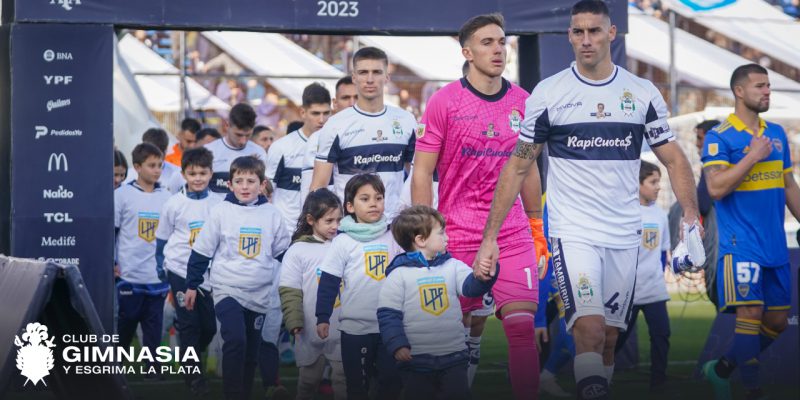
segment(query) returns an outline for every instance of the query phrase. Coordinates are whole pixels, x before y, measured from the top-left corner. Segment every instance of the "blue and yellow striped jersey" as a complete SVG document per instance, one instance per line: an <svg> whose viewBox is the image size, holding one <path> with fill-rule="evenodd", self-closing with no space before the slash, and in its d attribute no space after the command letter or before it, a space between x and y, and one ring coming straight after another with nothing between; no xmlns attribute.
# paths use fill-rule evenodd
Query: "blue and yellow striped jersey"
<svg viewBox="0 0 800 400"><path fill-rule="evenodd" d="M788 262L788 252L784 229L785 200L784 175L791 172L790 150L785 132L779 125L760 120L760 128L757 136L766 136L772 140L772 153L753 167L734 191L715 203L718 219L720 255L735 254L742 259L758 263L764 267L782 266ZM721 165L730 166L742 160L749 150L749 145L754 134L736 115L731 114L727 119L706 134L702 158L703 166Z"/></svg>

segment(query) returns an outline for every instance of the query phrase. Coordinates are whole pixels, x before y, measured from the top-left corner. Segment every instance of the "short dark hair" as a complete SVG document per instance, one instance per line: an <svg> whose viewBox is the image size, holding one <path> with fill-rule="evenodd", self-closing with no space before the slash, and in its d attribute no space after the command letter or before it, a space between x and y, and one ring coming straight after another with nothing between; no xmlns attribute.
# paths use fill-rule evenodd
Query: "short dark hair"
<svg viewBox="0 0 800 400"><path fill-rule="evenodd" d="M730 81L730 89L734 92L734 87L740 84L744 79L748 79L751 73L768 75L767 69L758 64L750 63L737 67L733 72Z"/></svg>
<svg viewBox="0 0 800 400"><path fill-rule="evenodd" d="M149 143L154 145L161 150L162 153L166 153L167 148L169 144L169 138L167 133L165 130L158 128L150 128L145 131L142 136L142 142Z"/></svg>
<svg viewBox="0 0 800 400"><path fill-rule="evenodd" d="M159 148L152 144L147 142L136 145L132 151L132 161L133 165L142 165L148 158L152 156L156 156L163 160L164 154Z"/></svg>
<svg viewBox="0 0 800 400"><path fill-rule="evenodd" d="M599 0L581 0L576 3L572 6L571 13L572 16L583 13L588 13L598 15L603 15L609 17L610 15L608 7L605 1Z"/></svg>
<svg viewBox="0 0 800 400"><path fill-rule="evenodd" d="M396 216L391 225L392 234L396 242L406 251L415 251L414 241L417 234L427 239L433 230L437 221L443 229L445 226L445 219L441 213L431 207L423 205L416 205L403 210Z"/></svg>
<svg viewBox="0 0 800 400"><path fill-rule="evenodd" d="M196 166L202 168L206 168L213 169L213 153L204 147L199 147L193 149L187 150L183 152L181 160L181 168L183 172L191 166Z"/></svg>
<svg viewBox="0 0 800 400"><path fill-rule="evenodd" d="M641 159L641 163L639 177L639 183L641 184L651 175L655 173L661 174L660 168L657 165Z"/></svg>
<svg viewBox="0 0 800 400"><path fill-rule="evenodd" d="M270 132L273 130L267 126L262 125L258 125L254 127L253 132L252 138L255 139L257 138L259 134L266 131L266 132Z"/></svg>
<svg viewBox="0 0 800 400"><path fill-rule="evenodd" d="M350 76L346 76L344 77L339 79L336 84L335 86L335 90L338 91L340 86L345 85L353 85L352 77Z"/></svg>
<svg viewBox="0 0 800 400"><path fill-rule="evenodd" d="M490 14L485 14L474 16L464 23L461 27L458 34L458 39L461 46L464 47L466 43L476 31L488 25L496 25L505 31L504 24L504 17L499 13L492 13Z"/></svg>
<svg viewBox="0 0 800 400"><path fill-rule="evenodd" d="M303 121L292 121L287 125L286 132L289 133L296 131L303 127L304 123Z"/></svg>
<svg viewBox="0 0 800 400"><path fill-rule="evenodd" d="M703 132L707 132L716 126L720 124L720 121L716 120L706 120L696 125L695 128L696 129L702 130Z"/></svg>
<svg viewBox="0 0 800 400"><path fill-rule="evenodd" d="M318 83L314 82L306 87L303 92L302 97L302 106L306 108L310 107L313 104L324 104L331 105L331 97L329 91L325 87Z"/></svg>
<svg viewBox="0 0 800 400"><path fill-rule="evenodd" d="M128 164L123 152L115 148L114 153L114 165L115 167L120 166L124 168L127 172L128 166Z"/></svg>
<svg viewBox="0 0 800 400"><path fill-rule="evenodd" d="M264 162L254 155L242 156L235 159L232 161L229 172L231 181L233 180L235 173L250 172L258 176L261 183L265 180L265 166Z"/></svg>
<svg viewBox="0 0 800 400"><path fill-rule="evenodd" d="M358 174L352 177L347 183L344 190L344 204L350 203L353 204L357 193L360 188L367 185L371 185L380 195L385 195L385 187L379 176L376 174L363 173L365 174ZM345 206L345 215L354 215L347 211Z"/></svg>
<svg viewBox="0 0 800 400"><path fill-rule="evenodd" d="M204 137L210 136L218 139L221 138L221 135L217 129L213 128L204 128L199 130L196 134L196 141L200 141L206 138Z"/></svg>
<svg viewBox="0 0 800 400"><path fill-rule="evenodd" d="M229 120L232 125L240 129L250 129L255 126L256 114L253 108L249 104L243 103L238 103L232 107L229 113Z"/></svg>
<svg viewBox="0 0 800 400"><path fill-rule="evenodd" d="M196 134L201 128L201 124L195 119L191 118L185 118L181 123L181 130L184 131L189 131Z"/></svg>
<svg viewBox="0 0 800 400"><path fill-rule="evenodd" d="M365 59L370 60L380 60L387 64L388 64L388 57L386 53L382 50L375 47L363 47L358 50L354 55L352 61L354 69L357 62Z"/></svg>

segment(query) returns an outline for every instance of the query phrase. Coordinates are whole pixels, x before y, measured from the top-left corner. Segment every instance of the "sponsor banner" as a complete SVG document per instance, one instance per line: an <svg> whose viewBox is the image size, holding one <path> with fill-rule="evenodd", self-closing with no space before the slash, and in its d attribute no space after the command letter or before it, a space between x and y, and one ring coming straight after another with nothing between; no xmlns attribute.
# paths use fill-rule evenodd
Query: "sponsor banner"
<svg viewBox="0 0 800 400"><path fill-rule="evenodd" d="M569 24L571 3L558 0L493 0L475 1L447 0L439 1L417 0L356 0L348 1L326 0L227 0L223 7L218 0L16 0L15 19L19 22L56 22L121 24L157 27L199 27L279 31L296 30L300 31L319 30L335 32L368 32L381 31L436 34L454 34L461 26L471 16L492 12L500 12L505 16L507 34L550 32L565 32ZM627 2L623 0L609 0L612 19L621 34L627 32Z"/></svg>
<svg viewBox="0 0 800 400"><path fill-rule="evenodd" d="M111 330L113 287L107 284L112 280L113 250L113 100L112 96L113 52L113 29L109 26L17 24L11 30L14 46L11 57L12 73L11 121L12 129L12 228L11 247L13 256L55 261L78 266L105 327ZM76 0L69 4L74 10L82 6L81 2Z"/></svg>

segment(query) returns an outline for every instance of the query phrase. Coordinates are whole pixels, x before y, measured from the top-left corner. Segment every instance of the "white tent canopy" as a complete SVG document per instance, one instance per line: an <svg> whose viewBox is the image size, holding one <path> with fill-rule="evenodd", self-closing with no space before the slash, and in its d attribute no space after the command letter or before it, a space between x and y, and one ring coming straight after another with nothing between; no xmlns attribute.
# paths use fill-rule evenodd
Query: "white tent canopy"
<svg viewBox="0 0 800 400"><path fill-rule="evenodd" d="M678 29L675 33L675 64L679 80L686 81L699 87L720 88L728 88L731 72L737 67L750 62L742 57ZM654 17L638 13L631 9L629 16L629 32L626 36L626 51L628 56L667 71L669 70L669 51L670 45L668 24ZM769 74L772 87L772 107L800 109L800 84L771 70ZM796 93L780 92L780 90L792 90ZM723 92L730 95L728 89Z"/></svg>
<svg viewBox="0 0 800 400"><path fill-rule="evenodd" d="M148 109L144 96L133 75L119 53L118 46L114 46L113 96L114 100L113 109L113 119L114 145L129 158L130 152L141 140L141 134L148 129L160 126Z"/></svg>
<svg viewBox="0 0 800 400"><path fill-rule="evenodd" d="M201 34L228 54L247 69L259 75L277 77L266 79L269 83L293 102L298 105L302 104L302 93L305 87L314 82L320 82L328 88L333 96L336 81L345 74L307 51L280 34L270 33L219 31L213 32L209 31ZM289 76L292 78L281 78L281 76Z"/></svg>
<svg viewBox="0 0 800 400"><path fill-rule="evenodd" d="M172 65L131 35L126 35L118 43L120 54L136 77L136 81L143 92L150 110L161 112L178 112L180 108L180 77L178 68ZM187 90L192 107L197 110L228 110L230 106L210 92L196 81L190 78L186 78ZM153 74L161 73L170 75L135 75L140 73Z"/></svg>
<svg viewBox="0 0 800 400"><path fill-rule="evenodd" d="M758 50L774 58L787 63L800 69L800 24L778 9L762 0L737 0L730 4L725 6L704 11L695 11L682 2L675 0L666 0L670 7L683 16L692 19L696 22L731 39L735 40L747 46Z"/></svg>

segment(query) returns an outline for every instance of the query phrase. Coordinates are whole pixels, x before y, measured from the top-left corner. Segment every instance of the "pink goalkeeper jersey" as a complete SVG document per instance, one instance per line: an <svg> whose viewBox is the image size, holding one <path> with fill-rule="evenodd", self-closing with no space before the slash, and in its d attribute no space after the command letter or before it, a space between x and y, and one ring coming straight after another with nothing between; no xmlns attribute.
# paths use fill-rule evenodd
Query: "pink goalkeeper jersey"
<svg viewBox="0 0 800 400"><path fill-rule="evenodd" d="M433 95L429 101L417 132L416 151L439 153L437 168L439 176L439 210L446 218L446 232L449 237L449 250L459 252L477 251L481 245L483 231L501 170L513 152L524 116L525 101L529 95L525 90L503 79L502 90L493 96L484 95L471 86L466 79L462 78L445 86ZM532 242L529 225L519 197L512 207L499 233L498 244L501 249Z"/></svg>

